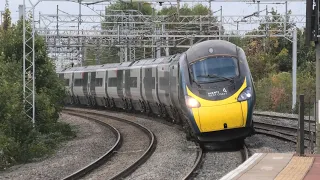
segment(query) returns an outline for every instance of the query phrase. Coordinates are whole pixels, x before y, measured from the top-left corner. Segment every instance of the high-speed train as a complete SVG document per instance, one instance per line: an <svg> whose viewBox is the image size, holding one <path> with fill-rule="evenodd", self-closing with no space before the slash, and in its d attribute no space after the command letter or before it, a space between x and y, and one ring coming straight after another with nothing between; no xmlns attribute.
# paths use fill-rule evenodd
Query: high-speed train
<svg viewBox="0 0 320 180"><path fill-rule="evenodd" d="M65 82L66 92L68 96L66 102L75 105L84 105L114 109L120 108L129 111L140 111L148 114L152 113L163 117L183 126L189 139L199 142L210 142L234 140L243 140L254 132L252 117L255 101L255 91L252 78L244 50L231 42L220 40L209 40L195 44L186 51L180 54L176 54L165 57L145 59L128 62L69 68L57 72L60 78Z"/></svg>

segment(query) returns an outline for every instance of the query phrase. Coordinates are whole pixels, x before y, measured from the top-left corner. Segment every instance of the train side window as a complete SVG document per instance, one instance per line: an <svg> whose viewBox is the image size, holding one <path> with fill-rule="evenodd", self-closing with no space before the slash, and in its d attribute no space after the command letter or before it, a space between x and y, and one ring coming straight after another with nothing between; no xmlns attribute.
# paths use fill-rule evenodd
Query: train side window
<svg viewBox="0 0 320 180"><path fill-rule="evenodd" d="M75 79L74 84L74 86L82 86L82 79Z"/></svg>
<svg viewBox="0 0 320 180"><path fill-rule="evenodd" d="M110 79L109 77L108 83L108 87L117 87L117 78L115 77L111 77Z"/></svg>
<svg viewBox="0 0 320 180"><path fill-rule="evenodd" d="M102 87L102 85L103 79L101 78L97 78L96 77L95 82L96 87Z"/></svg>
<svg viewBox="0 0 320 180"><path fill-rule="evenodd" d="M65 86L69 86L70 79L69 81L69 79L65 79Z"/></svg>
<svg viewBox="0 0 320 180"><path fill-rule="evenodd" d="M130 77L130 87L137 88L137 77Z"/></svg>

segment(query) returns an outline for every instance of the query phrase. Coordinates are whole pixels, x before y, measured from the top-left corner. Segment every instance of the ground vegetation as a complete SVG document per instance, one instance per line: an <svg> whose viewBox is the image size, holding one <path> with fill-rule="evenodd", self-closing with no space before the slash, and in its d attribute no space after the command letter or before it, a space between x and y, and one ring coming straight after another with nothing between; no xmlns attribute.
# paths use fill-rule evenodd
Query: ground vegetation
<svg viewBox="0 0 320 180"><path fill-rule="evenodd" d="M54 65L47 55L45 42L42 38L36 35L35 42L35 64L36 68L35 73L36 98L35 102L36 106L35 113L36 122L34 126L30 118L24 113L23 96L23 78L22 74L23 60L23 21L21 20L14 24L11 21L9 8L5 10L4 17L4 21L0 28L0 121L0 171L18 163L24 163L36 160L50 156L62 141L75 137L75 133L69 125L59 121L59 114L62 109L62 101L64 97L64 87L61 81L56 74ZM30 29L30 19L26 23L26 28Z"/></svg>

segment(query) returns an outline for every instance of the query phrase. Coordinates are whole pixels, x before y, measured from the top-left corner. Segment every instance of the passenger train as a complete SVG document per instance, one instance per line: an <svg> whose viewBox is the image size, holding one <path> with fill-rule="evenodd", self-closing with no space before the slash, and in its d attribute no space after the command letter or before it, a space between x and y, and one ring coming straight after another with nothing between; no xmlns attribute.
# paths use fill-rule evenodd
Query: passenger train
<svg viewBox="0 0 320 180"><path fill-rule="evenodd" d="M234 140L242 140L254 133L252 117L255 101L255 91L252 78L244 50L230 42L222 40L209 40L195 44L186 51L180 54L176 54L165 57L145 59L128 62L69 68L57 72L60 78L64 81L68 98L66 103L76 105L86 105L94 107L103 107L111 109L124 109L128 111L138 111L155 114L163 117L183 126L188 138L201 143Z"/></svg>

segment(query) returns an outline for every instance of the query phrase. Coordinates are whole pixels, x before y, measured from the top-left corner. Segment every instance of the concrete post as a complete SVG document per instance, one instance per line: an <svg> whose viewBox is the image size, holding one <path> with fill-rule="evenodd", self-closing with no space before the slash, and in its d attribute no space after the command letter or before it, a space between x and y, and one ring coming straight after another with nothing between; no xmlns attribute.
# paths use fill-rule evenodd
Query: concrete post
<svg viewBox="0 0 320 180"><path fill-rule="evenodd" d="M293 33L292 54L292 110L294 110L296 105L297 89L297 32L296 28L294 28Z"/></svg>

